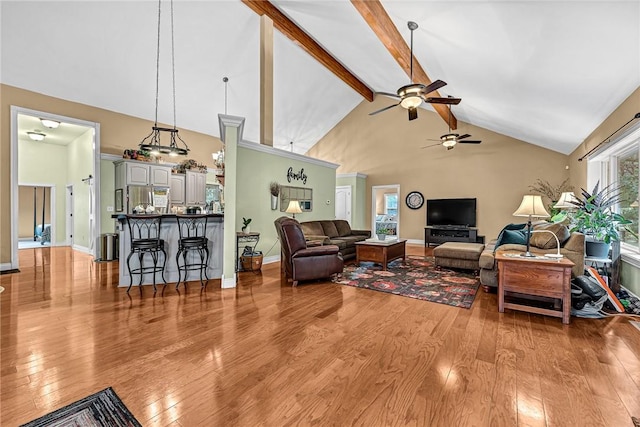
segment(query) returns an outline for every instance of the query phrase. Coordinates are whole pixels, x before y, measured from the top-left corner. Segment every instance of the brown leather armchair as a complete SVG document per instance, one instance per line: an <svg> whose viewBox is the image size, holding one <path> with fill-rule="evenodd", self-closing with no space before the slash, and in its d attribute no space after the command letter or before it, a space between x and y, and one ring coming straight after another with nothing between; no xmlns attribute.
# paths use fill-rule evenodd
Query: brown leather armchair
<svg viewBox="0 0 640 427"><path fill-rule="evenodd" d="M286 277L292 279L293 286L297 286L298 282L304 280L310 280L330 277L333 274L343 272L343 259L337 245L325 245L308 247L300 224L294 219L287 217L281 217L274 221L281 245L281 261Z"/></svg>

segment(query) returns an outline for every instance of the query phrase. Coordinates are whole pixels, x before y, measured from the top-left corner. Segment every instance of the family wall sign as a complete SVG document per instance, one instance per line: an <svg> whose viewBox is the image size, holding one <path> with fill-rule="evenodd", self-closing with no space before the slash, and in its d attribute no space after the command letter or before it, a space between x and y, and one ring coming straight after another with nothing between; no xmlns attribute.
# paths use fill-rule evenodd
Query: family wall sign
<svg viewBox="0 0 640 427"><path fill-rule="evenodd" d="M304 168L301 168L299 172L294 172L292 167L289 167L287 173L287 180L290 184L293 180L302 181L302 183L306 185L307 180L307 176L304 172Z"/></svg>

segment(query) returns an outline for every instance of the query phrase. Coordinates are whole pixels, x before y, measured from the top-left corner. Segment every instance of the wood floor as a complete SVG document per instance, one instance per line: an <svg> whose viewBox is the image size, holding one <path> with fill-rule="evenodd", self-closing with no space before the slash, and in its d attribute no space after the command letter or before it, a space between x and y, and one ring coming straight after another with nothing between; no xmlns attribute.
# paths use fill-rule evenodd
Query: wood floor
<svg viewBox="0 0 640 427"><path fill-rule="evenodd" d="M219 281L212 281L204 293L195 281L178 294L170 285L162 297L145 286L142 297L136 288L128 296L118 283L117 263L94 263L90 257L62 247L20 250L20 273L0 275L1 327L1 426L17 426L111 385L143 426L282 426L286 425L437 426L632 426L631 416L640 417L640 332L622 318L595 320L572 318L571 325L563 325L560 319L513 311L498 314L496 294L479 292L470 310L322 282L302 284L296 288L281 282L279 264L264 265L261 273L241 273L237 289L220 290ZM424 254L422 246L409 246L410 254Z"/></svg>

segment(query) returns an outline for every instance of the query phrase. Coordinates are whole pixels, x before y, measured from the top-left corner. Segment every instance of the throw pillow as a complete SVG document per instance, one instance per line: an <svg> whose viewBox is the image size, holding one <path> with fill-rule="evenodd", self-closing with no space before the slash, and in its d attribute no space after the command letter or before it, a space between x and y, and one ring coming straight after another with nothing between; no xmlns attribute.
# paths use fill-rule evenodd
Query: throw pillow
<svg viewBox="0 0 640 427"><path fill-rule="evenodd" d="M550 233L541 232L539 233L532 233L530 241L531 246L543 249L554 249L557 247L556 240ZM548 230L556 235L561 246L569 239L570 233L567 227L562 224L544 223L534 227L534 230Z"/></svg>
<svg viewBox="0 0 640 427"><path fill-rule="evenodd" d="M521 239L518 235L513 233L513 231L518 231L522 237L524 235L524 243L521 243L526 245L526 224L509 224L503 228L499 234L496 243L494 247L494 253L500 245L511 243L519 243Z"/></svg>
<svg viewBox="0 0 640 427"><path fill-rule="evenodd" d="M527 245L527 234L528 234L526 229L522 230L504 230L503 237L501 243L502 245L509 244L516 244Z"/></svg>

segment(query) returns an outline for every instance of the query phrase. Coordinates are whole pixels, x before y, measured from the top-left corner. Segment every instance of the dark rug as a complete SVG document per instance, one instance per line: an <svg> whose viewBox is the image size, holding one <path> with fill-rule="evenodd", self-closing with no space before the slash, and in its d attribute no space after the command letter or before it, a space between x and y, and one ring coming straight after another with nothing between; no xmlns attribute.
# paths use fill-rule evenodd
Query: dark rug
<svg viewBox="0 0 640 427"><path fill-rule="evenodd" d="M141 425L126 407L111 387L110 387L99 392L75 402L37 419L23 425L27 427L37 427L96 426L141 427Z"/></svg>
<svg viewBox="0 0 640 427"><path fill-rule="evenodd" d="M444 268L436 270L432 258L426 258L422 256L407 256L405 264L399 259L388 264L387 271L383 271L381 265L367 262L345 266L343 272L333 279L333 282L350 286L375 290L422 300L466 308L470 308L474 300L479 284L479 280L471 271L455 270Z"/></svg>

